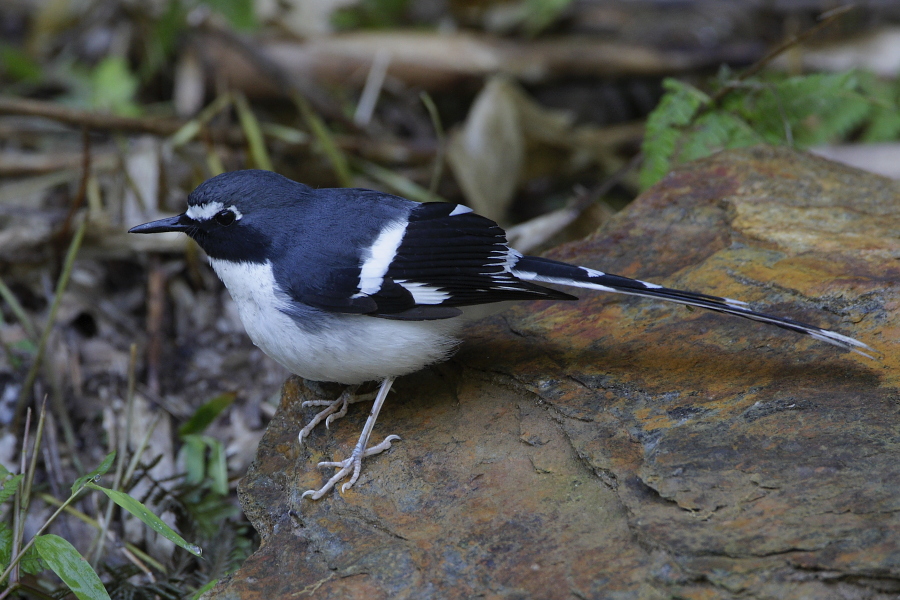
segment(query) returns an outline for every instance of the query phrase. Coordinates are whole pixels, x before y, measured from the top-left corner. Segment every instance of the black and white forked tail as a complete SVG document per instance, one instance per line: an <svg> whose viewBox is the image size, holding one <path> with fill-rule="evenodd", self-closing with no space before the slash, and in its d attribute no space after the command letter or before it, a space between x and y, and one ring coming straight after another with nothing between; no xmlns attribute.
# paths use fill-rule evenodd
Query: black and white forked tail
<svg viewBox="0 0 900 600"><path fill-rule="evenodd" d="M867 352L878 352L856 339L791 319L773 316L751 310L746 302L703 294L666 288L658 285L538 257L521 256L511 268L512 274L523 280L558 284L659 299L729 314L772 325L812 337L816 339L857 353L872 359L876 358Z"/></svg>

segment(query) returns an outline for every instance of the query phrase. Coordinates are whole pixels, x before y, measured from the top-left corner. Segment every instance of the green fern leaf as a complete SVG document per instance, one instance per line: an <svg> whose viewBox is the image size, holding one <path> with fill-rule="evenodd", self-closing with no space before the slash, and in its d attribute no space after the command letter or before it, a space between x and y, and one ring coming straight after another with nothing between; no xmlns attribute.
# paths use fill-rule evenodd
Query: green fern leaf
<svg viewBox="0 0 900 600"><path fill-rule="evenodd" d="M858 80L854 72L833 74L819 74L797 77L789 77L780 81L758 82L755 88L742 99L741 115L767 142L778 145L788 144L799 148L803 148L836 140L860 125L871 112L873 106L858 90Z"/></svg>
<svg viewBox="0 0 900 600"><path fill-rule="evenodd" d="M680 147L677 153L678 162L685 162L705 157L724 149L749 146L761 143L763 140L745 121L730 113L717 111L706 114L698 118L695 124L689 129L680 141Z"/></svg>
<svg viewBox="0 0 900 600"><path fill-rule="evenodd" d="M648 187L660 179L670 170L672 158L676 150L678 141L682 134L682 128L689 124L702 106L709 102L709 97L698 89L685 83L670 78L663 81L663 85L666 92L656 109L649 116L642 149L644 160L639 178L642 189Z"/></svg>

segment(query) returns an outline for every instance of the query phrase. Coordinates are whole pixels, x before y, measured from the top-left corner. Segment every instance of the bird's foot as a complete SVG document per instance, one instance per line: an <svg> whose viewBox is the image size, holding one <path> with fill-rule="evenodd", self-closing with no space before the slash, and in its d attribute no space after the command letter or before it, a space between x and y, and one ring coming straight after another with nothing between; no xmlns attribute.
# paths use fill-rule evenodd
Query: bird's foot
<svg viewBox="0 0 900 600"><path fill-rule="evenodd" d="M362 459L382 452L390 448L393 441L402 439L396 435L388 435L381 443L363 450L364 440L362 436L350 456L346 460L336 462L326 461L318 463L318 468L336 468L340 469L318 490L308 490L302 494L301 498L309 497L314 500L318 500L340 481L350 475L350 480L341 486L342 493L351 487L357 480L361 471Z"/></svg>
<svg viewBox="0 0 900 600"><path fill-rule="evenodd" d="M309 435L314 427L324 420L327 429L332 422L346 415L349 404L365 401L373 400L376 396L376 392L364 394L357 394L355 393L358 386L350 386L335 400L316 400L304 401L300 407L315 406L326 406L326 408L315 415L305 427L301 429L298 435L300 443Z"/></svg>

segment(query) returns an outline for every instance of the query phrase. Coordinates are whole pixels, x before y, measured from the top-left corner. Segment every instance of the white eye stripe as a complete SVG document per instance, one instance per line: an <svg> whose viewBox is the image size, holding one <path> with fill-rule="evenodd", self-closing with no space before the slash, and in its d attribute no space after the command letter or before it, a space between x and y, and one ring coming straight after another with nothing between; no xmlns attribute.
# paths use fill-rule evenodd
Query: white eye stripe
<svg viewBox="0 0 900 600"><path fill-rule="evenodd" d="M213 201L205 204L189 206L185 214L194 221L204 221L212 219L218 213L226 209L222 203L217 201ZM235 214L235 220L240 220L243 214L238 210L236 206L232 205L226 208Z"/></svg>
<svg viewBox="0 0 900 600"><path fill-rule="evenodd" d="M220 202L215 201L200 205L191 205L186 212L186 215L190 218L196 221L202 221L209 220L224 209L224 205Z"/></svg>

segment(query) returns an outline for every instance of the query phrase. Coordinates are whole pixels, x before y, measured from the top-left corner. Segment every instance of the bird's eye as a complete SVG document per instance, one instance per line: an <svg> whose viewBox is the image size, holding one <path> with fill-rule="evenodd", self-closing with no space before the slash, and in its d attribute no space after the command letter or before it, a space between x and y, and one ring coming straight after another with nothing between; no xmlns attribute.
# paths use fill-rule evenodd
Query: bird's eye
<svg viewBox="0 0 900 600"><path fill-rule="evenodd" d="M226 227L230 225L236 220L236 216L234 212L230 210L222 210L216 214L213 218L215 222L222 226Z"/></svg>

